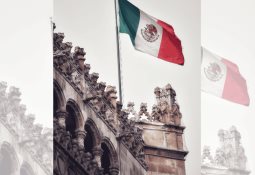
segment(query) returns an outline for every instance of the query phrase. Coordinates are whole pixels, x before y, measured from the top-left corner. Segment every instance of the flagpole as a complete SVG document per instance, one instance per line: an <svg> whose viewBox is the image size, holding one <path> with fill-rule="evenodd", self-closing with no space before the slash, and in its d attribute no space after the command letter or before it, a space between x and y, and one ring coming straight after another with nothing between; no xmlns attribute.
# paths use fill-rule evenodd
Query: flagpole
<svg viewBox="0 0 255 175"><path fill-rule="evenodd" d="M117 53L117 57L118 71L118 75L119 91L119 97L121 105L123 103L122 94L122 81L121 77L122 77L121 67L120 52L119 36L118 20L118 4L117 0L114 0L115 8L115 14L116 30L116 39Z"/></svg>

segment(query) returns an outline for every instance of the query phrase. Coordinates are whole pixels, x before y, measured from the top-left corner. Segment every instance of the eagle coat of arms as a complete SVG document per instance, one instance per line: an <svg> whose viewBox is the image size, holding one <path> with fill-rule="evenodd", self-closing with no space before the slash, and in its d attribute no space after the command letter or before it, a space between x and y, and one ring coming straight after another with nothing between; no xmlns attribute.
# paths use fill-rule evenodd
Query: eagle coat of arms
<svg viewBox="0 0 255 175"><path fill-rule="evenodd" d="M149 42L153 42L157 40L159 37L159 35L156 27L152 24L146 24L146 28L145 26L144 29L141 29L141 33L144 39Z"/></svg>

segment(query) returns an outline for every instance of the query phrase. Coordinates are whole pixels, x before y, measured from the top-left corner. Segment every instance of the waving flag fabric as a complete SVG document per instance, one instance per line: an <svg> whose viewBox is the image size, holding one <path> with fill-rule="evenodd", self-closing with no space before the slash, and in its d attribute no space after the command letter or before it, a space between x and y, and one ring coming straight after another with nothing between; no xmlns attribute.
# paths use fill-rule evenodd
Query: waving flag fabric
<svg viewBox="0 0 255 175"><path fill-rule="evenodd" d="M203 57L201 69L201 81L202 90L209 93L213 94L217 96L236 103L248 106L250 101L247 89L246 81L242 76L239 71L239 69L237 65L226 59L224 59L214 54L203 48Z"/></svg>
<svg viewBox="0 0 255 175"><path fill-rule="evenodd" d="M182 65L184 64L184 55L183 57L181 42L175 34L174 30L172 26L162 21L156 19L148 15L142 11L126 0L119 0L119 5L120 27L120 33L126 33L129 35L133 45L136 49L140 51L154 56L169 62L171 62Z"/></svg>

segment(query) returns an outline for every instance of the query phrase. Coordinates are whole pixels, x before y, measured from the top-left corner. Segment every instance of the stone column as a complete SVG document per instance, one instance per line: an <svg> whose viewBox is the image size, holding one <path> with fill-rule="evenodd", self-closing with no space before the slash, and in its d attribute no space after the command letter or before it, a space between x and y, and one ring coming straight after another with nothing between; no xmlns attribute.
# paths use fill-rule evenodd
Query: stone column
<svg viewBox="0 0 255 175"><path fill-rule="evenodd" d="M66 108L62 107L56 111L56 117L58 121L58 124L60 127L65 129L66 127L65 121L68 116L68 114L65 109Z"/></svg>
<svg viewBox="0 0 255 175"><path fill-rule="evenodd" d="M76 138L77 138L77 142L79 147L79 149L84 149L84 140L86 136L86 131L79 129L78 128L75 132Z"/></svg>
<svg viewBox="0 0 255 175"><path fill-rule="evenodd" d="M102 150L100 145L97 146L96 146L92 149L92 153L94 157L94 161L95 159L98 164L98 167L101 167L101 158L103 151L104 150Z"/></svg>

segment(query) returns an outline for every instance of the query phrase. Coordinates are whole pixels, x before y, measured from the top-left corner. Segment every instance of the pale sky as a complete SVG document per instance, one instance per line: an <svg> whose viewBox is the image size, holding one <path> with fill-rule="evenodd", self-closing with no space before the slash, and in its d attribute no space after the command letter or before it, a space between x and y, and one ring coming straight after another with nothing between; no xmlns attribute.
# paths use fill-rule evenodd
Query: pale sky
<svg viewBox="0 0 255 175"><path fill-rule="evenodd" d="M0 7L0 19L1 23L0 32L0 48L1 52L0 61L0 81L6 81L9 86L15 86L20 88L22 101L20 102L27 106L27 113L34 113L36 117L35 123L40 123L48 127L52 127L53 101L52 79L53 75L52 58L52 46L50 22L50 18L53 14L53 4L51 0L36 1L34 0L13 0L11 1L4 1Z"/></svg>
<svg viewBox="0 0 255 175"><path fill-rule="evenodd" d="M202 111L201 115L202 119L202 135L201 139L202 145L206 145L210 146L215 150L219 142L217 134L219 129L228 129L233 125L235 125L241 134L242 137L241 141L245 149L245 152L248 159L248 168L252 171L251 175L255 175L255 159L254 154L255 142L254 135L255 131L254 127L255 101L254 97L255 93L255 69L253 68L255 65L255 49L254 44L255 36L254 32L255 30L255 26L254 22L255 14L254 8L255 4L254 0L245 0L247 1L238 0L234 1L230 0L216 0L212 1L206 0L202 0L202 45L211 51L237 64L242 75L246 79L250 98L250 106L248 107L229 102L205 93L202 93L201 105Z"/></svg>
<svg viewBox="0 0 255 175"><path fill-rule="evenodd" d="M163 61L149 55L134 50L128 36L124 34L120 35L123 78L124 104L130 101L135 102L137 111L141 102L147 102L149 107L149 111L155 100L153 91L156 86L164 86L169 82L177 92L177 97L183 117L183 122L187 128L185 131L186 145L189 152L186 162L186 167L187 175L193 175L200 174L200 72L200 0L187 1L167 0L131 0L134 4L147 13L172 25L177 35L181 39L185 60L185 65L181 66ZM54 0L54 20L57 26L56 31L60 32L64 32L66 36L65 41L72 41L74 46L84 47L87 53L86 58L86 62L91 64L91 70L100 74L99 82L100 80L112 85L118 85L115 31L114 0L76 0L75 2L67 0Z"/></svg>

